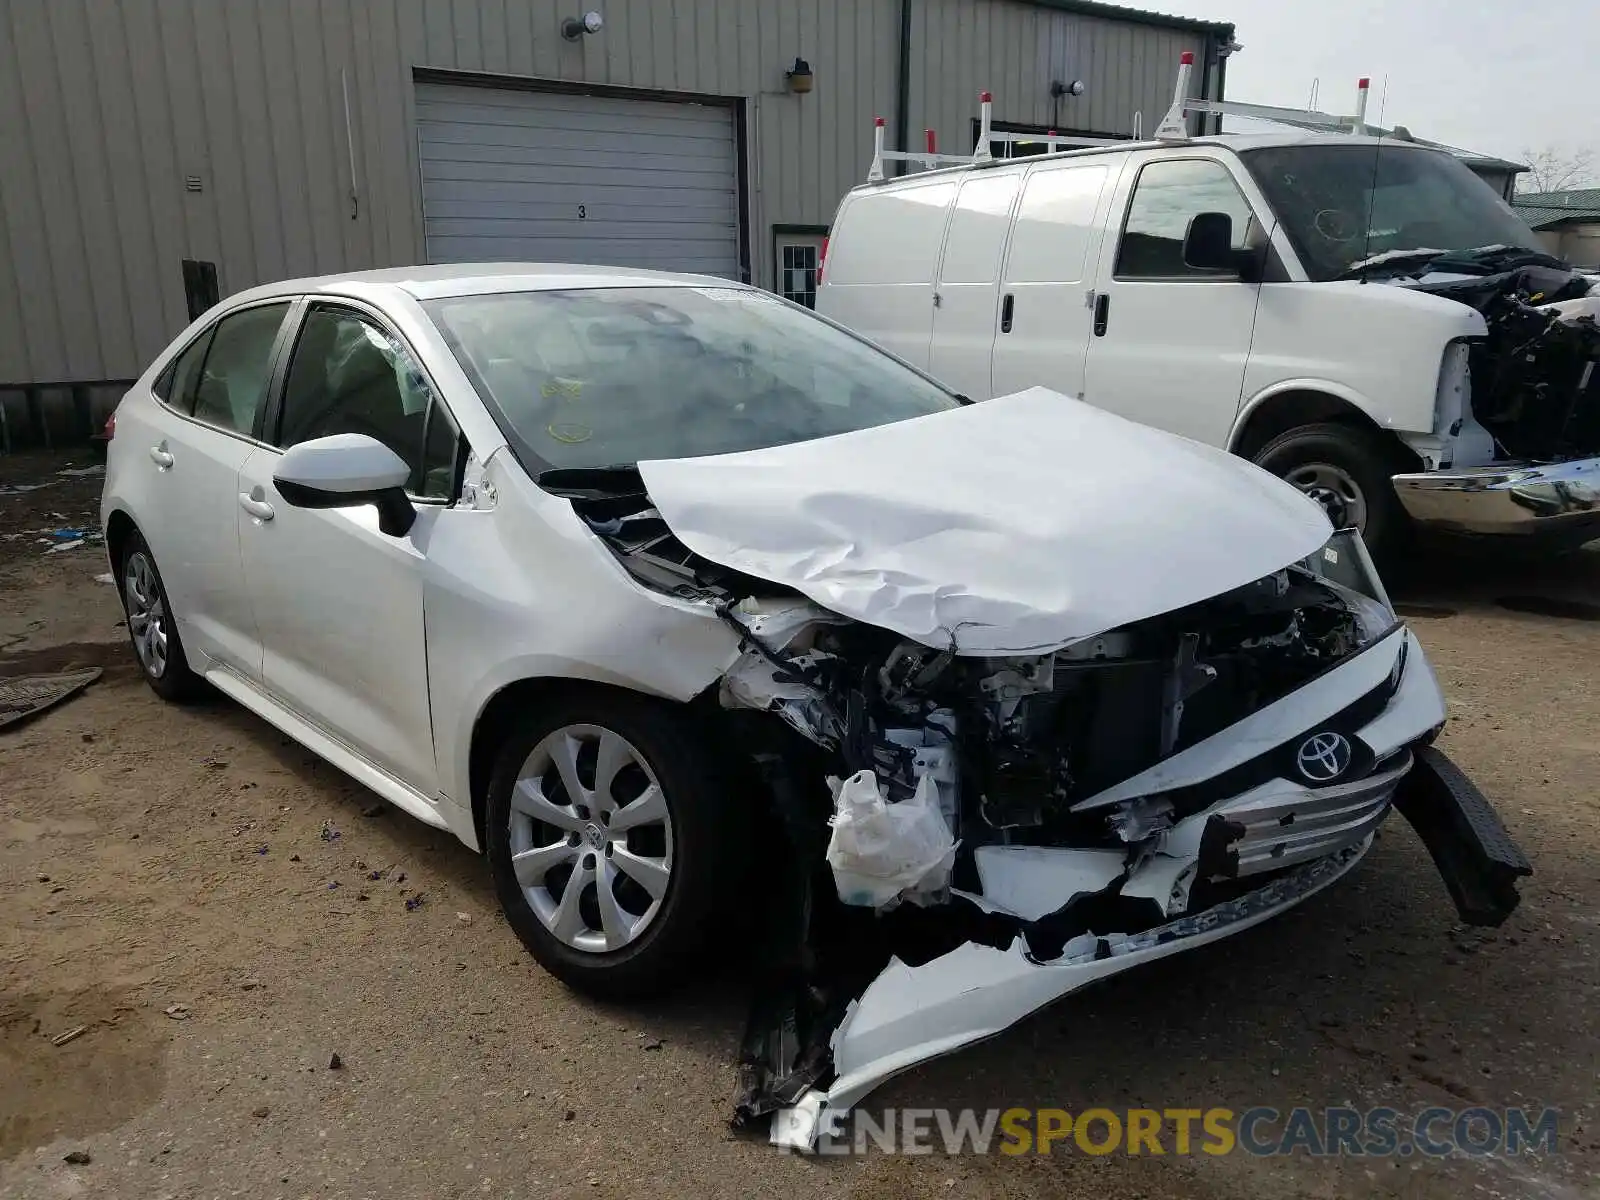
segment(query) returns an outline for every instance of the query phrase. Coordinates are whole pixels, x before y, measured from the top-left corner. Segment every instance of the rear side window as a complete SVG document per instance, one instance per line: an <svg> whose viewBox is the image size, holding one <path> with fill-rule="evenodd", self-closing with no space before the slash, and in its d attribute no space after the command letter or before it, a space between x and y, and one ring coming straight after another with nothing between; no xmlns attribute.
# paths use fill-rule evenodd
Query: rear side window
<svg viewBox="0 0 1600 1200"><path fill-rule="evenodd" d="M191 413L197 419L222 429L251 434L265 401L271 373L273 348L289 304L285 302L255 307L232 313L218 322L202 362Z"/></svg>
<svg viewBox="0 0 1600 1200"><path fill-rule="evenodd" d="M284 393L277 444L285 448L307 440L340 433L366 433L392 450L412 468L407 490L418 497L446 499L453 493L456 432L447 412L436 401L424 375L407 349L377 324L352 310L316 306L307 315L295 348Z"/></svg>
<svg viewBox="0 0 1600 1200"><path fill-rule="evenodd" d="M202 365L214 331L213 327L207 329L175 358L162 373L152 387L152 392L171 407L187 415L193 414L196 387Z"/></svg>
<svg viewBox="0 0 1600 1200"><path fill-rule="evenodd" d="M1006 281L1020 283L1077 283L1085 277L1090 248L1100 244L1100 229L1095 217L1108 171L1104 165L1077 166L1052 164L1035 168L1025 182L1008 259Z"/></svg>
<svg viewBox="0 0 1600 1200"><path fill-rule="evenodd" d="M1142 168L1134 191L1117 255L1115 273L1118 278L1209 278L1213 273L1188 267L1183 260L1183 244L1191 220L1200 213L1223 212L1233 217L1233 246L1242 249L1249 244L1252 210L1226 167L1212 160L1188 159L1151 162Z"/></svg>
<svg viewBox="0 0 1600 1200"><path fill-rule="evenodd" d="M855 197L844 210L830 241L828 284L931 284L949 213L956 194L956 182L944 182L898 187Z"/></svg>

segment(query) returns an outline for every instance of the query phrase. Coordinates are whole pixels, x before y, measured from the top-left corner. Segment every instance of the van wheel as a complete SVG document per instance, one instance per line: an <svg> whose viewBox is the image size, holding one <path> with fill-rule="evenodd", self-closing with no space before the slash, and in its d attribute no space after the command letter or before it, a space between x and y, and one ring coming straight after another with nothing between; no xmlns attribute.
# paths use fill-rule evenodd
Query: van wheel
<svg viewBox="0 0 1600 1200"><path fill-rule="evenodd" d="M675 985L712 942L737 927L738 900L726 894L743 852L738 832L747 826L726 801L721 772L692 722L666 702L599 688L583 688L530 712L498 754L486 797L485 845L497 892L509 923L539 963L571 987L602 998L627 999L655 995Z"/></svg>
<svg viewBox="0 0 1600 1200"><path fill-rule="evenodd" d="M1380 570L1396 565L1411 534L1410 521L1393 488L1392 475L1405 469L1397 450L1384 436L1355 426L1327 423L1294 428L1272 440L1255 455L1255 463L1305 492L1324 508L1335 528L1357 527Z"/></svg>

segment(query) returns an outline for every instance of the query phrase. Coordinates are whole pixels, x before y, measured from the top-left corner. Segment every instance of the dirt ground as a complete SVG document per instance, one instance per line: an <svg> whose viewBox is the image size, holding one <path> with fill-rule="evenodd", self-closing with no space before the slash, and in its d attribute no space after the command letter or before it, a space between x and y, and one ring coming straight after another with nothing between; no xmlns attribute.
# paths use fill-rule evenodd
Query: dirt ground
<svg viewBox="0 0 1600 1200"><path fill-rule="evenodd" d="M0 1142L0 1195L26 1197L616 1196L663 1195L914 1197L1574 1197L1600 1195L1600 962L1595 955L1600 893L1600 606L1600 552L1528 568L1486 554L1422 561L1402 600L1445 685L1453 715L1442 743L1489 794L1536 866L1519 911L1497 932L1464 931L1416 837L1396 819L1352 877L1267 925L1072 996L990 1043L906 1073L867 1099L868 1106L1204 1107L1557 1105L1563 1114L1557 1155L1448 1160L1089 1155L798 1158L726 1128L747 991L739 978L710 978L654 1009L610 1008L572 996L534 965L499 916L483 863L444 834L407 819L231 702L168 707L140 681L98 544L47 553L67 529L94 529L100 478L58 474L90 459L0 458L0 676L92 663L106 672L89 690L0 738ZM82 1024L86 1032L59 1047L50 1039Z"/></svg>

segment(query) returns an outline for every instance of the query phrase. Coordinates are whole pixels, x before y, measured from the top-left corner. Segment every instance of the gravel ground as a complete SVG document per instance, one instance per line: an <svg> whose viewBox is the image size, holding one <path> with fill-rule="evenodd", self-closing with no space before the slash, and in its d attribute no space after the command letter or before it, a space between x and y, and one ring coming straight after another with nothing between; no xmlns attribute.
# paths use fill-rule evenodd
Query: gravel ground
<svg viewBox="0 0 1600 1200"><path fill-rule="evenodd" d="M93 663L106 674L82 695L0 736L0 884L11 914L0 930L0 1195L34 1197L669 1195L1252 1197L1600 1196L1597 898L1600 883L1600 758L1592 729L1600 707L1600 553L1524 568L1487 556L1423 561L1403 599L1448 692L1453 717L1442 743L1488 792L1536 866L1519 912L1497 932L1464 931L1415 836L1396 820L1352 877L1268 925L1075 995L983 1046L908 1072L868 1099L869 1106L1205 1107L1555 1105L1564 1110L1557 1155L1452 1160L1088 1155L798 1158L725 1126L748 990L739 978L709 978L650 1010L602 1006L568 994L530 960L499 917L483 863L444 834L408 820L232 703L167 707L139 679L97 545L45 554L58 528L93 528L100 479L55 473L89 463L41 456L0 461L0 676ZM50 1038L81 1025L86 1032L59 1047Z"/></svg>

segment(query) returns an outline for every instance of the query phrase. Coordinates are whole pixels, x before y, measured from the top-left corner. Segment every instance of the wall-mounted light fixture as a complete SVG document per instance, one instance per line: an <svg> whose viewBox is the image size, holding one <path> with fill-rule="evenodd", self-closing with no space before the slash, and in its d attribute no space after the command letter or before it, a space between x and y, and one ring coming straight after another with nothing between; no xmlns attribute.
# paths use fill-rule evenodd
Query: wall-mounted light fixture
<svg viewBox="0 0 1600 1200"><path fill-rule="evenodd" d="M1050 86L1050 94L1053 99L1059 99L1066 96L1078 97L1084 94L1086 84L1080 79L1076 79L1069 82L1057 80L1052 82Z"/></svg>
<svg viewBox="0 0 1600 1200"><path fill-rule="evenodd" d="M564 18L561 27L561 33L564 39L577 42L586 34L597 34L603 27L604 22L601 13L597 11L588 11L580 18Z"/></svg>
<svg viewBox="0 0 1600 1200"><path fill-rule="evenodd" d="M809 63L804 59L797 57L793 65L785 74L789 89L793 94L802 95L812 91L814 79L813 71Z"/></svg>

